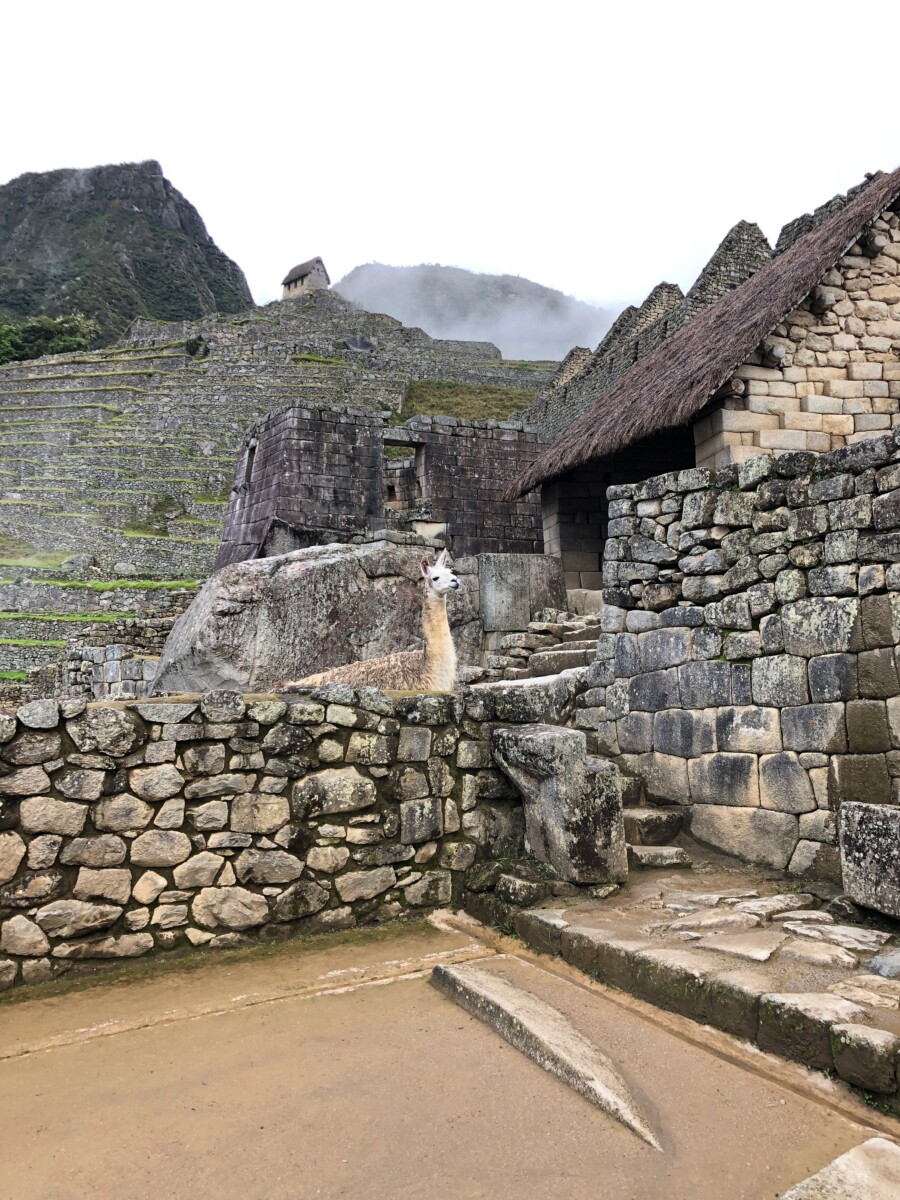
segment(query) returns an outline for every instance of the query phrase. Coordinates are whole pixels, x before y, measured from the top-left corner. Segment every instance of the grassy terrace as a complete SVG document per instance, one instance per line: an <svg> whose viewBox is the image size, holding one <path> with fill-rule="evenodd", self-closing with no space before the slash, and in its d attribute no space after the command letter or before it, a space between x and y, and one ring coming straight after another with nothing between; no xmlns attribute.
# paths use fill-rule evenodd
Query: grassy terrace
<svg viewBox="0 0 900 1200"><path fill-rule="evenodd" d="M400 413L393 415L392 424L399 425L415 415L451 416L466 420L504 420L529 405L536 395L533 389L513 389L496 386L466 384L442 380L424 379L411 382L407 387Z"/></svg>
<svg viewBox="0 0 900 1200"><path fill-rule="evenodd" d="M27 680L27 672L23 670L0 670L0 681L13 681L20 682Z"/></svg>
<svg viewBox="0 0 900 1200"><path fill-rule="evenodd" d="M83 614L63 613L34 613L22 611L14 612L0 612L0 621L6 620L10 621L23 620L49 622L94 623L111 623L120 619L133 617L134 613L126 611L90 613Z"/></svg>
<svg viewBox="0 0 900 1200"><path fill-rule="evenodd" d="M113 406L98 402L93 403L87 402L81 402L62 405L14 405L0 406L0 412L17 413L36 411L52 411L57 414L73 410L91 409L111 413L115 416L122 416L121 411Z"/></svg>
<svg viewBox="0 0 900 1200"><path fill-rule="evenodd" d="M44 640L40 639L16 639L0 637L0 645L19 646L61 647L65 647L67 642L63 639Z"/></svg>
<svg viewBox="0 0 900 1200"><path fill-rule="evenodd" d="M156 581L152 580L136 580L90 581L48 580L31 580L29 586L45 586L97 592L106 592L114 590L171 590L194 589L198 586L198 581L193 579Z"/></svg>

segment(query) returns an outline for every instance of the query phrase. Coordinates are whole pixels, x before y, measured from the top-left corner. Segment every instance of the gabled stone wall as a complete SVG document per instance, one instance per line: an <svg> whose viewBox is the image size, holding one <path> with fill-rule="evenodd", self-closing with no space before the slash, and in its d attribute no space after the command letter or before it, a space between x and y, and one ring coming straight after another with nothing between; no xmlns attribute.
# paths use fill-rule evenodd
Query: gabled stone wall
<svg viewBox="0 0 900 1200"><path fill-rule="evenodd" d="M867 240L855 243L799 307L792 311L734 374L742 395L716 403L694 426L697 466L718 468L745 461L771 449L775 454L799 450L827 452L882 433L900 422L900 214L887 210L873 225Z"/></svg>
<svg viewBox="0 0 900 1200"><path fill-rule="evenodd" d="M604 561L605 598L600 643L577 723L592 730L598 747L640 778L652 800L691 806L690 824L695 836L735 854L800 873L839 874L835 827L843 801L900 804L900 479L899 430L822 456L806 453L763 456L719 472L688 470L610 489L610 535Z"/></svg>

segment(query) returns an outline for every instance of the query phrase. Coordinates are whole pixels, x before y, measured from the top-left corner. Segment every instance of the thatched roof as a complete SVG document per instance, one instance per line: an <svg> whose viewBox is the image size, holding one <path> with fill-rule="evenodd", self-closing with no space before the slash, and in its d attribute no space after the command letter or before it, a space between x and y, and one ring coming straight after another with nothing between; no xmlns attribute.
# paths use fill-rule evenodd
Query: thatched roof
<svg viewBox="0 0 900 1200"><path fill-rule="evenodd" d="M507 493L507 498L522 495L543 482L591 460L607 456L658 431L687 424L775 326L798 305L874 219L900 196L900 167L891 174L878 174L842 207L765 264L743 284L703 310L633 366L573 422Z"/></svg>
<svg viewBox="0 0 900 1200"><path fill-rule="evenodd" d="M329 286L331 282L323 261L320 257L315 257L292 268L282 282L282 286L287 286L294 282L304 278L313 272L316 268L320 268L325 274Z"/></svg>

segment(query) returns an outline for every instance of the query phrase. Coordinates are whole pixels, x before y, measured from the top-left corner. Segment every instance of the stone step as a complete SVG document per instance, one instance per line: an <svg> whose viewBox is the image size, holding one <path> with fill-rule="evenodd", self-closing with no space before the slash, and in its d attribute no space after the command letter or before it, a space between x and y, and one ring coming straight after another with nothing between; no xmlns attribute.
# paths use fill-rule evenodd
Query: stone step
<svg viewBox="0 0 900 1200"><path fill-rule="evenodd" d="M555 954L592 978L812 1068L832 1071L854 1086L875 1093L886 1112L900 1113L900 1086L895 1069L900 1047L897 1022L900 983L873 972L876 962L890 953L891 934L857 925L836 924L812 894L777 893L771 883L768 895L737 883L765 885L754 871L711 873L708 868L698 876L659 881L661 886L649 913L646 889L621 888L609 902L556 899L551 907L514 912L493 898L497 918L513 927L528 946L543 954Z"/></svg>
<svg viewBox="0 0 900 1200"><path fill-rule="evenodd" d="M596 639L589 639L574 638L559 642L547 647L547 652L566 651L579 650L596 652Z"/></svg>
<svg viewBox="0 0 900 1200"><path fill-rule="evenodd" d="M575 628L563 635L561 639L561 643L578 642L590 642L595 643L601 632L599 625L587 625Z"/></svg>
<svg viewBox="0 0 900 1200"><path fill-rule="evenodd" d="M683 810L677 807L625 807L623 811L626 839L630 845L659 846L668 844L682 830Z"/></svg>
<svg viewBox="0 0 900 1200"><path fill-rule="evenodd" d="M559 650L536 652L529 661L528 671L529 677L535 677L560 673L565 670L589 665L594 656L595 650L576 650L567 649Z"/></svg>
<svg viewBox="0 0 900 1200"><path fill-rule="evenodd" d="M636 869L664 869L691 868L694 864L686 851L682 847L667 845L636 845L628 844L628 856L629 866Z"/></svg>
<svg viewBox="0 0 900 1200"><path fill-rule="evenodd" d="M798 1184L782 1195L781 1200L838 1200L895 1200L900 1193L900 1147L885 1138L872 1138L843 1154L814 1175Z"/></svg>

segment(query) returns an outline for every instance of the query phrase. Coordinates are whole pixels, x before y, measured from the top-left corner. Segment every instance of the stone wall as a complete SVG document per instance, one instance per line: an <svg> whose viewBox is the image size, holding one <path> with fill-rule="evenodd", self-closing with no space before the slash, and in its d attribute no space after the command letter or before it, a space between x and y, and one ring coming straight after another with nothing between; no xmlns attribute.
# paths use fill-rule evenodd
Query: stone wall
<svg viewBox="0 0 900 1200"><path fill-rule="evenodd" d="M655 801L691 806L690 823L694 835L731 853L801 873L839 875L835 825L842 802L900 803L900 687L897 656L900 624L900 430L822 455L800 452L761 457L721 471L688 470L609 490L611 520L603 570L606 601L598 650L576 723L591 732L598 748L642 779L648 795Z"/></svg>
<svg viewBox="0 0 900 1200"><path fill-rule="evenodd" d="M455 555L486 553L540 553L543 544L540 504L537 494L510 502L500 499L506 486L533 462L541 448L534 433L518 421L465 421L450 417L417 417L399 427L387 425L382 416L348 408L312 408L297 404L264 418L248 430L236 470L216 566L333 541L349 541L353 536L387 528L443 535ZM385 457L386 446L409 446L411 457L392 461Z"/></svg>
<svg viewBox="0 0 900 1200"><path fill-rule="evenodd" d="M220 692L185 700L86 705L84 700L36 700L0 719L0 987L50 978L78 962L135 957L183 946L234 946L256 937L345 928L451 903L469 869L487 859L522 856L524 823L520 799L490 760L489 736L498 724L538 721L564 722L571 713L576 685L564 679L546 687L496 686L451 694L397 697L335 686L289 702Z"/></svg>
<svg viewBox="0 0 900 1200"><path fill-rule="evenodd" d="M107 573L126 560L145 578L202 577L209 572L216 553L229 482L248 425L287 403L300 401L311 407L349 406L372 413L399 410L411 380L429 378L537 391L548 381L556 363L505 363L496 347L485 343L439 341L386 316L361 312L335 293L318 291L301 300L274 304L238 315L171 324L138 321L122 346L0 366L0 506L4 534L43 554L92 554Z"/></svg>
<svg viewBox="0 0 900 1200"><path fill-rule="evenodd" d="M867 241L855 244L823 278L807 299L776 327L735 375L741 395L719 402L694 425L697 466L716 468L750 459L769 449L777 453L800 450L826 452L884 432L900 422L900 214L888 211L875 221Z"/></svg>

